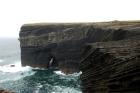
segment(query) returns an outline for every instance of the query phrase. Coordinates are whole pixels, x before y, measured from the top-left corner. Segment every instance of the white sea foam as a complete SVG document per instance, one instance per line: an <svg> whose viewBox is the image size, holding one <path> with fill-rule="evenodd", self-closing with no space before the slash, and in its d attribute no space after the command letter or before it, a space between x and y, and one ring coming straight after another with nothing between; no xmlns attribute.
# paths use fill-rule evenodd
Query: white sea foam
<svg viewBox="0 0 140 93"><path fill-rule="evenodd" d="M67 74L67 75L63 73L60 71L56 71L53 73L57 73L55 74L60 75L60 79L68 81L75 80L76 78L80 78L79 77L82 73L83 72L76 73L78 72L71 74ZM71 93L71 92L70 91L70 93Z"/></svg>
<svg viewBox="0 0 140 93"><path fill-rule="evenodd" d="M39 93L41 87L42 89L43 86L43 84L42 86L39 82L38 85L35 90L34 93Z"/></svg>
<svg viewBox="0 0 140 93"><path fill-rule="evenodd" d="M44 68L35 67L31 69L38 70L47 70Z"/></svg>
<svg viewBox="0 0 140 93"><path fill-rule="evenodd" d="M12 73L21 72L30 71L32 68L28 66L24 67L22 67L20 62L16 62L18 63L6 65L2 66L0 66L0 71L3 72L7 72Z"/></svg>
<svg viewBox="0 0 140 93"><path fill-rule="evenodd" d="M80 72L76 72L72 74L69 74L73 76L78 76L82 74L81 70Z"/></svg>
<svg viewBox="0 0 140 93"><path fill-rule="evenodd" d="M72 74L66 74L61 71L55 71L53 72L57 74L57 75L70 76L78 76L83 73L80 71L81 72L76 72Z"/></svg>
<svg viewBox="0 0 140 93"><path fill-rule="evenodd" d="M12 64L1 66L0 67L1 76L0 83L8 81L12 81L11 80L13 81L18 80L27 76L28 76L32 75L36 72L32 71L32 68L28 66L24 67L21 66L20 62L16 62L18 63Z"/></svg>
<svg viewBox="0 0 140 93"><path fill-rule="evenodd" d="M67 75L61 71L54 71L54 73L56 73L58 75Z"/></svg>
<svg viewBox="0 0 140 93"><path fill-rule="evenodd" d="M23 78L27 76L30 76L36 73L34 72L23 72L25 73L12 74L5 74L4 78L0 80L0 84L1 83L9 81L15 81Z"/></svg>
<svg viewBox="0 0 140 93"><path fill-rule="evenodd" d="M81 91L76 89L72 87L59 86L54 86L53 89L54 91L50 93L83 93Z"/></svg>

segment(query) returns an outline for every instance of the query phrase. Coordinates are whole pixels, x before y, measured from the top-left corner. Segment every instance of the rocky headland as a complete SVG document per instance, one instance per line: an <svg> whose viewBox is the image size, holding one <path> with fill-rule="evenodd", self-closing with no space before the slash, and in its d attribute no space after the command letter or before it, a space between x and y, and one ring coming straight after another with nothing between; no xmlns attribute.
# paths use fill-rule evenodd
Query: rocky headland
<svg viewBox="0 0 140 93"><path fill-rule="evenodd" d="M20 35L21 57L22 65L24 66L28 65L33 67L48 68L56 68L61 70L66 73L71 73L75 72L82 71L81 79L82 83L82 89L83 93L140 93L140 83L140 21L111 21L113 22L108 22L86 23L44 23L30 24L26 24L21 27Z"/></svg>

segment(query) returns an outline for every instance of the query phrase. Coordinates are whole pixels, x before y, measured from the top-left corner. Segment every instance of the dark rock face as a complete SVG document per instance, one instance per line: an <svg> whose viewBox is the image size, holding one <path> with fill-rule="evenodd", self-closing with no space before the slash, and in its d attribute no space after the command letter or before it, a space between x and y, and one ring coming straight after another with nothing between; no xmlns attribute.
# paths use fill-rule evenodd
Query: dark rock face
<svg viewBox="0 0 140 93"><path fill-rule="evenodd" d="M80 69L82 70L81 81L82 79L82 87L83 93L140 93L140 36L138 36L130 39L117 41L107 42L101 42L87 45L87 47L85 50L83 58L80 65Z"/></svg>
<svg viewBox="0 0 140 93"><path fill-rule="evenodd" d="M24 25L21 27L20 36L19 41L20 39L21 51L21 55L22 65L24 66L28 65L34 67L38 67L49 68L51 59L53 59L53 61L51 65L51 67L57 67L63 71L67 73L76 72L74 71L79 71L79 63L81 59L82 50L84 49L86 43L90 43L106 41L115 41L123 39L126 39L135 36L140 35L139 30L140 28L137 28L139 24L139 22L104 22L102 23L79 23L71 24L73 23L44 24L30 24Z"/></svg>

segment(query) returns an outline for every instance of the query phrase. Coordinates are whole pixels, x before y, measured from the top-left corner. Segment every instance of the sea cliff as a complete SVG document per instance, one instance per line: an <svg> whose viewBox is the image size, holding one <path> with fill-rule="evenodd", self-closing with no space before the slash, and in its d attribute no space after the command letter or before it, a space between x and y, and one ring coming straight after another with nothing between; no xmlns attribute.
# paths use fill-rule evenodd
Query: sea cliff
<svg viewBox="0 0 140 93"><path fill-rule="evenodd" d="M109 22L89 23L42 23L30 24L26 24L21 27L19 40L20 40L21 51L21 55L22 65L24 66L29 65L33 67L42 67L44 68L55 67L60 69L67 73L72 72L79 71L79 63L81 59L81 55L86 43L102 42L119 40L127 38L138 35L140 34L138 30L139 29L137 25L139 25L139 22L126 22L112 21L114 22ZM54 61L53 62L52 61L50 65L50 60Z"/></svg>
<svg viewBox="0 0 140 93"><path fill-rule="evenodd" d="M124 40L116 41L104 42L100 42L92 44L88 44L87 46L88 48L84 54L87 55L83 57L83 59L80 64L80 68L82 72L81 78L82 84L82 89L83 93L139 93L140 91L140 36L136 38L133 38Z"/></svg>
<svg viewBox="0 0 140 93"><path fill-rule="evenodd" d="M28 65L33 67L48 68L55 68L59 69L65 73L71 73L75 72L82 71L81 79L82 83L82 89L83 93L140 93L140 21L111 21L113 22L108 22L86 23L44 23L30 24L26 24L22 26L20 31L20 35L21 57L22 65L24 66Z"/></svg>

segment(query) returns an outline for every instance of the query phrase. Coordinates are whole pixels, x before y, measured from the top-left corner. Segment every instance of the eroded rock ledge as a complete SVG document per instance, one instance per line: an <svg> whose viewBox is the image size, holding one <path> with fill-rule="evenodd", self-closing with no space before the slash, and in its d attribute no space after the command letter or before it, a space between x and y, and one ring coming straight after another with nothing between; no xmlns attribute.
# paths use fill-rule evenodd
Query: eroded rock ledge
<svg viewBox="0 0 140 93"><path fill-rule="evenodd" d="M71 73L77 71L79 71L79 65L81 58L82 51L84 48L86 43L104 42L111 41L116 41L124 39L127 39L131 37L140 35L140 22L138 21L133 22L135 21L130 22L126 21L125 22L113 21L114 22L109 22L89 23L48 23L28 24L24 25L21 27L20 36L19 41L20 39L21 53L21 57L22 65L24 66L28 65L34 67L40 67L47 68L51 67L54 68L56 67L60 69L64 72L67 73ZM52 61L51 63L50 65L50 61Z"/></svg>

